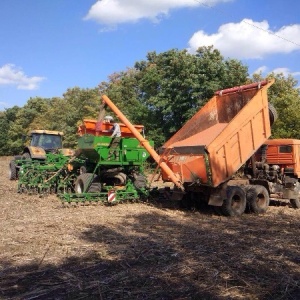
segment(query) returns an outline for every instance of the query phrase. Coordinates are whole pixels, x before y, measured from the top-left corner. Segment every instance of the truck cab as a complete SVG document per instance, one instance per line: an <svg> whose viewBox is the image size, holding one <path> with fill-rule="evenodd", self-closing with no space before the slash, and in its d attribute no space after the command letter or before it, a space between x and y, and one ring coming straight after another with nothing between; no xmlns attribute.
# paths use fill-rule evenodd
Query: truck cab
<svg viewBox="0 0 300 300"><path fill-rule="evenodd" d="M290 200L291 205L295 208L300 208L300 140L296 139L274 139L270 140L267 140L256 154L256 161L258 161L256 168L256 178L266 179L268 183L268 189L270 194L273 198Z"/></svg>
<svg viewBox="0 0 300 300"><path fill-rule="evenodd" d="M269 140L264 144L267 146L266 157L267 163L271 165L278 165L283 173L287 175L293 176L300 179L300 140L294 139L272 139L274 140Z"/></svg>

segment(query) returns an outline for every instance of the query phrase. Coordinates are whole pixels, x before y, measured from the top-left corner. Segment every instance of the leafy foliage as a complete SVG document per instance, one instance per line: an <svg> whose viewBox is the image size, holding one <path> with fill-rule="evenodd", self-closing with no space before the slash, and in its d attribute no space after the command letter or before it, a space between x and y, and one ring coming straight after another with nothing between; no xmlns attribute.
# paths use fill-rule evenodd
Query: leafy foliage
<svg viewBox="0 0 300 300"><path fill-rule="evenodd" d="M222 89L255 81L262 80L261 74L255 74L252 78L248 78L248 68L239 61L234 59L224 59L220 52L212 47L200 47L194 56L184 50L173 49L162 53L149 52L144 60L136 62L134 66L118 73L114 73L109 76L108 81L101 82L98 87L91 89L83 89L76 87L68 89L62 97L46 98L37 97L29 99L23 108L15 106L0 113L0 155L10 155L20 153L23 146L21 136L34 129L43 129L63 131L65 135L64 140L65 147L76 147L77 141L76 133L78 124L84 118L97 118L101 101L100 94L107 94L132 123L145 125L147 138L155 140L156 146L160 146L203 106L216 90ZM291 75L287 78L280 74L271 74L270 77L275 78L276 82L269 90L269 100L277 109L279 117L273 126L273 137L283 137L300 138L300 98L296 80Z"/></svg>
<svg viewBox="0 0 300 300"><path fill-rule="evenodd" d="M276 109L278 114L278 118L272 127L272 138L291 138L300 139L300 90L297 86L298 82L290 74L287 78L282 74L275 74L273 73L269 75L269 78L275 78L275 83L269 88L269 95L268 100L273 104ZM262 79L260 75L257 74L253 76L253 79L257 81Z"/></svg>
<svg viewBox="0 0 300 300"><path fill-rule="evenodd" d="M180 51L175 49L158 54L155 52L148 53L147 60L140 61L135 63L135 68L122 72L111 77L109 83L101 84L100 89L102 93L107 93L121 108L133 122L140 122L144 124L148 130L148 136L155 141L156 145L160 145L183 125L213 94L215 90L241 84L245 82L247 78L247 67L235 60L224 60L219 51L209 47L203 47L198 50L196 55L189 54L185 49Z"/></svg>

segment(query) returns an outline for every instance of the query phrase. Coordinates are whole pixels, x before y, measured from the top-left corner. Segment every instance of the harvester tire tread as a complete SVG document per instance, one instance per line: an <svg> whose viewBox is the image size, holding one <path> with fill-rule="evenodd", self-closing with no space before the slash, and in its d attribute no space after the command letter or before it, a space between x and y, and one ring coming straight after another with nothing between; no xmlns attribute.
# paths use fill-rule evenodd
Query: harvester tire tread
<svg viewBox="0 0 300 300"><path fill-rule="evenodd" d="M296 199L290 199L290 202L293 208L298 209L300 209L300 198Z"/></svg>
<svg viewBox="0 0 300 300"><path fill-rule="evenodd" d="M16 164L14 160L12 160L9 165L9 179L12 180L16 180L17 178L18 177Z"/></svg>
<svg viewBox="0 0 300 300"><path fill-rule="evenodd" d="M133 183L135 187L135 188L140 189L146 188L147 186L147 180L145 176L140 174L138 175L137 175Z"/></svg>
<svg viewBox="0 0 300 300"><path fill-rule="evenodd" d="M79 175L75 183L75 191L80 194L86 192L96 193L101 191L101 187L100 183L98 179L98 176L90 173L85 173L80 175Z"/></svg>
<svg viewBox="0 0 300 300"><path fill-rule="evenodd" d="M245 193L243 189L237 186L228 186L226 192L227 196L224 200L223 204L221 208L222 212L225 216L238 216L242 215L245 211L246 207L246 197Z"/></svg>
<svg viewBox="0 0 300 300"><path fill-rule="evenodd" d="M260 185L254 185L246 192L247 205L249 208L250 212L252 212L258 214L265 213L267 210L269 206L270 201L269 194L267 190L264 186Z"/></svg>

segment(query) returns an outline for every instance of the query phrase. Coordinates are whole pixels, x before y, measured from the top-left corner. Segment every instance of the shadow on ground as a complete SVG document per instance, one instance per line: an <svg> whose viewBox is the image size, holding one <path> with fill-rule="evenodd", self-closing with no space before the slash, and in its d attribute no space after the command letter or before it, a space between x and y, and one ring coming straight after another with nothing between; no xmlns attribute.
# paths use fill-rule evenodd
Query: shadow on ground
<svg viewBox="0 0 300 300"><path fill-rule="evenodd" d="M0 278L0 298L7 299L211 299L299 299L300 287L299 224L287 216L276 218L265 218L258 216L246 215L239 218L225 218L197 212L193 213L186 211L177 218L161 213L142 213L136 216L128 215L123 219L122 225L111 226L99 225L92 225L81 233L80 239L93 244L93 250L83 256L69 257L59 264L45 264L41 262L34 264L13 265L10 261L1 261Z"/></svg>

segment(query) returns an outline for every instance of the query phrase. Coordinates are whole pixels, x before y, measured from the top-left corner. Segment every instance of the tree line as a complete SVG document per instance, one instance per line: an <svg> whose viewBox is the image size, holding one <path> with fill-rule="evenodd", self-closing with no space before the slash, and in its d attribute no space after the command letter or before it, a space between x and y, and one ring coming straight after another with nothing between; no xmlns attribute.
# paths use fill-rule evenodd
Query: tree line
<svg viewBox="0 0 300 300"><path fill-rule="evenodd" d="M172 135L210 99L215 91L218 90L262 80L261 75L256 74L249 78L247 66L234 59L224 59L220 52L212 47L200 47L195 54L191 54L184 50L173 49L162 53L149 52L144 60L135 63L134 66L118 73L111 74L106 81L91 89L83 89L78 87L70 88L61 97L45 98L38 97L30 98L23 107L15 106L0 112L0 155L12 155L20 153L23 147L22 135L27 134L32 130L37 129L57 130L64 132L64 146L75 148L77 143L77 128L84 118L97 118L102 94L107 94L132 123L145 125L147 138L155 140L155 144L158 148ZM272 129L272 138L300 138L300 95L297 80L290 76L286 77L282 74L270 74L268 77L275 78L275 83L269 90L269 100L275 107L279 116Z"/></svg>

